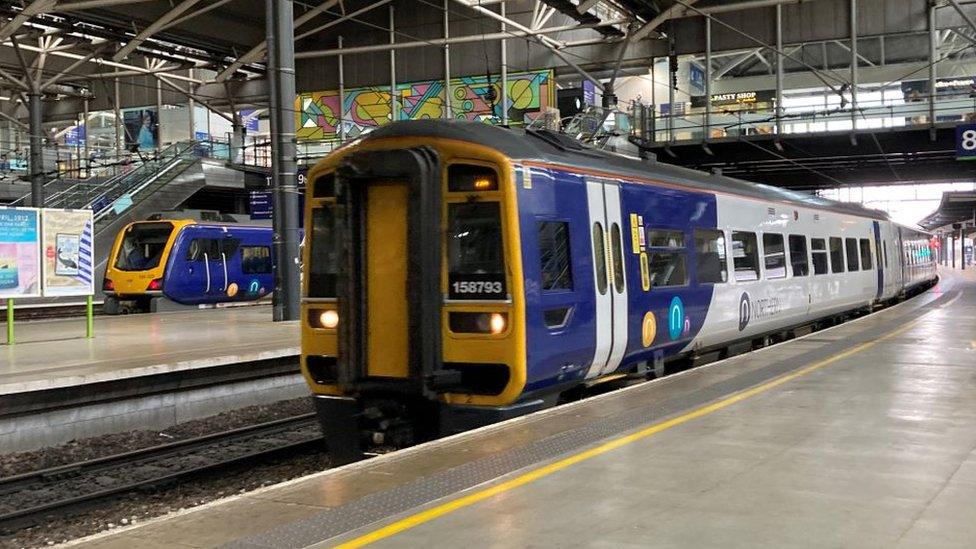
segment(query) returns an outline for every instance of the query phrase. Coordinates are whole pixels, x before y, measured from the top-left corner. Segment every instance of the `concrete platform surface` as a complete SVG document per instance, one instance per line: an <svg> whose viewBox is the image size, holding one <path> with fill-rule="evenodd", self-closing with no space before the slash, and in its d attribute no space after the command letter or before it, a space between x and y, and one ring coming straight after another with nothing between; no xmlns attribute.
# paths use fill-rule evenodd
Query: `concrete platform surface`
<svg viewBox="0 0 976 549"><path fill-rule="evenodd" d="M826 331L631 388L220 501L203 507L69 544L95 548L132 547L419 547L463 546L540 547L972 547L976 538L976 279L950 272L936 288L906 303Z"/></svg>
<svg viewBox="0 0 976 549"><path fill-rule="evenodd" d="M0 345L0 395L64 387L242 362L293 356L299 353L300 332L297 322L272 322L270 306L254 306L167 313L95 317L95 338L86 340L84 318L23 322L16 324L15 345Z"/></svg>

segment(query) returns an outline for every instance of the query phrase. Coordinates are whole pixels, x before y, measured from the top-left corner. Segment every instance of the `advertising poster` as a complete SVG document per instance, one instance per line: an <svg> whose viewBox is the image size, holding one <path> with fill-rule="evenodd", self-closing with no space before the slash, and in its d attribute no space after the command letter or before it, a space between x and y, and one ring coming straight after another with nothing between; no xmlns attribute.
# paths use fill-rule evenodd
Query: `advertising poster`
<svg viewBox="0 0 976 549"><path fill-rule="evenodd" d="M39 239L40 235L39 210L24 208L0 208L0 298L40 297Z"/></svg>
<svg viewBox="0 0 976 549"><path fill-rule="evenodd" d="M84 296L93 294L92 210L73 210L43 209L42 214L42 249L43 293L45 297L58 296Z"/></svg>
<svg viewBox="0 0 976 549"><path fill-rule="evenodd" d="M126 149L133 152L137 150L145 151L155 149L158 138L158 116L155 109L144 108L146 109L137 109L123 110L123 118Z"/></svg>

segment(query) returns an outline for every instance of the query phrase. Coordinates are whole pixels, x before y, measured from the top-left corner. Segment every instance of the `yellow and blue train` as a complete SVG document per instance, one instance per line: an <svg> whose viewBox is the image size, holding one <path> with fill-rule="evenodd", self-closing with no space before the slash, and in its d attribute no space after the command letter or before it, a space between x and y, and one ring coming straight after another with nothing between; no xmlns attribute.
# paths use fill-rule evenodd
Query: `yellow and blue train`
<svg viewBox="0 0 976 549"><path fill-rule="evenodd" d="M103 285L105 313L110 314L156 310L164 299L180 305L200 306L259 300L273 291L273 252L271 227L219 222L202 222L191 219L153 219L128 224L118 234L108 259Z"/></svg>
<svg viewBox="0 0 976 549"><path fill-rule="evenodd" d="M337 460L354 460L368 443L397 445L482 425L555 405L567 392L624 375L649 376L665 361L713 352L870 307L935 283L936 275L929 234L893 223L880 211L593 149L558 133L503 128L474 123L428 120L391 123L332 153L309 172L306 201L302 328L302 370L314 395L319 418Z"/></svg>

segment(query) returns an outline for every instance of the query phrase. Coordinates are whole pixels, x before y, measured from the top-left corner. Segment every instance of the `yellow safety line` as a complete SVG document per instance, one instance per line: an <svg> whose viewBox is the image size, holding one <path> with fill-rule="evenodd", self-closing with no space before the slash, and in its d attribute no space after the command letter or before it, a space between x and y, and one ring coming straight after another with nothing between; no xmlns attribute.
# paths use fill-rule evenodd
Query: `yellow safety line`
<svg viewBox="0 0 976 549"><path fill-rule="evenodd" d="M747 399L858 353L894 336L901 334L920 322L920 318L873 341L867 342L823 360L721 400L698 408L679 416L650 426L634 433L620 437L533 470L511 479L409 516L378 529L338 545L336 549L352 549L362 547L515 488L527 484L573 465L659 433L697 418L702 417Z"/></svg>

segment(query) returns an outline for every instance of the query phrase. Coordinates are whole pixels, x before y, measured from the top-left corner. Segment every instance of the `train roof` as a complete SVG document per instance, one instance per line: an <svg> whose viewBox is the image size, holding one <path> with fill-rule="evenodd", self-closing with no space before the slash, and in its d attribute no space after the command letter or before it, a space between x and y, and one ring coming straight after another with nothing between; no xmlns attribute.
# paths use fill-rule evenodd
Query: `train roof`
<svg viewBox="0 0 976 549"><path fill-rule="evenodd" d="M500 127L476 122L428 119L396 122L379 127L362 138L364 142L391 137L432 137L466 141L496 149L516 161L538 161L600 171L607 171L691 187L708 191L722 192L805 207L809 207L882 220L889 220L888 214L879 210L869 209L857 204L839 202L790 190L677 166L653 160L642 160L593 148L566 135L546 130L530 130Z"/></svg>

